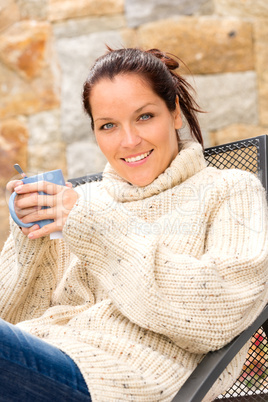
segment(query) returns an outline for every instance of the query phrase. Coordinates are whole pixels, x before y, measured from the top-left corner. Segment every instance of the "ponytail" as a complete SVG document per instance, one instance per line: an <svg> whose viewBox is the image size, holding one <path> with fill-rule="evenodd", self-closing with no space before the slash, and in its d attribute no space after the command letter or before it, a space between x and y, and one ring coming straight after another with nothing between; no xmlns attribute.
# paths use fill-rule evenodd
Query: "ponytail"
<svg viewBox="0 0 268 402"><path fill-rule="evenodd" d="M174 70L178 69L180 65L178 61L158 49L151 49L146 52L151 54L160 59L162 63L166 66L172 76L177 96L178 94L180 108L188 123L191 133L203 147L203 139L199 122L197 118L197 113L203 113L203 112L191 94L195 92L192 86L181 76L176 72Z"/></svg>

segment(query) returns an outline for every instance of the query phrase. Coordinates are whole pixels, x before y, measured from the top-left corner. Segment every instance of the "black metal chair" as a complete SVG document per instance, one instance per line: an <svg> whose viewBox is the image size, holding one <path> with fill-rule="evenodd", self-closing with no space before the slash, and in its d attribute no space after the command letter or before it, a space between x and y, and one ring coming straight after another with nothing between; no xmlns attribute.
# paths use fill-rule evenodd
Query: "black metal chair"
<svg viewBox="0 0 268 402"><path fill-rule="evenodd" d="M251 338L251 346L241 374L236 382L224 395L220 395L215 401L234 402L262 402L268 401L268 304L263 311L250 327L244 331L230 343L221 349L215 352L211 352L207 354L182 387L173 400L175 402L201 402L209 390L222 372L248 340ZM220 169L236 168L246 170L251 172L258 176L262 183L268 195L268 166L267 162L268 154L268 135L263 135L258 137L238 141L206 149L204 154L209 166L214 166ZM94 175L89 175L74 179L69 180L74 187L85 183L102 179L102 173Z"/></svg>

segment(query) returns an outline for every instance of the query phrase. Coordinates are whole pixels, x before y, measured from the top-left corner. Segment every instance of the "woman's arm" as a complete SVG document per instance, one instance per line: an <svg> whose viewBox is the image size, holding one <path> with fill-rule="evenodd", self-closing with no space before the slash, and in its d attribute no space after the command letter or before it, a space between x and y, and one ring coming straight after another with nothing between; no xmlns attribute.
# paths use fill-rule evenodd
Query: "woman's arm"
<svg viewBox="0 0 268 402"><path fill-rule="evenodd" d="M1 318L13 323L39 316L50 306L52 294L55 288L57 275L57 263L58 253L57 249L58 241L50 241L48 237L33 240L29 240L21 231L15 223L11 220L11 233L5 244L0 256L0 314Z"/></svg>
<svg viewBox="0 0 268 402"><path fill-rule="evenodd" d="M259 181L251 174L237 173L228 173L221 183L225 189L219 198L214 200L206 235L205 248L198 258L178 247L178 253L161 244L161 237L148 229L147 233L130 230L130 220L115 208L109 212L109 218L115 220L115 229L106 227L107 214L95 214L89 210L86 202L81 199L64 227L65 237L73 252L86 262L91 272L96 275L108 291L111 298L123 314L140 326L167 336L173 340L181 347L195 353L203 353L220 348L247 327L260 312L267 301L268 249L267 211L265 193ZM176 219L176 212L168 219ZM194 244L194 239L189 239L190 243ZM79 232L76 230L80 220Z"/></svg>

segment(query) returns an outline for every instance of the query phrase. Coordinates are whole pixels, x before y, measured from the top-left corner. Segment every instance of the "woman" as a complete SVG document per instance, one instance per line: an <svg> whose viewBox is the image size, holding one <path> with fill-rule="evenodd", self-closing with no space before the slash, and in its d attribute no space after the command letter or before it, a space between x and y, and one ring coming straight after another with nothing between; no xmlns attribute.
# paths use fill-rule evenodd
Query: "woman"
<svg viewBox="0 0 268 402"><path fill-rule="evenodd" d="M33 368L31 362L15 362L16 368L23 366L22 383L30 370L38 377L27 384L27 400L46 400L44 395L60 400L127 401L170 401L207 352L221 348L248 326L261 311L267 302L267 213L265 192L258 180L251 174L236 170L220 171L206 166L202 150L202 137L196 115L198 107L189 93L189 84L173 71L179 66L176 61L158 50L143 51L136 49L111 50L96 61L85 84L83 96L85 109L91 118L98 145L108 160L102 182L87 184L76 191L67 187L55 186L49 190L46 183L23 185L18 182L10 182L7 187L18 192L16 207L19 215L26 223L47 217L48 211L39 209L41 204L50 206L49 215L55 222L41 229L37 226L21 230L11 221L11 234L4 247L1 264L1 315L3 319L0 339L11 339L9 349L24 350L8 333L12 332L29 344L32 334L39 350L29 350L33 361L39 352L45 363ZM211 401L233 383L239 375L247 350L245 346L203 400ZM178 131L182 126L182 115L186 119L195 141L181 142ZM38 379L49 363L45 358L49 352L52 373L46 374L41 394ZM62 229L64 240L50 241L47 234ZM66 394L59 397L53 393L53 384ZM50 197L36 195L37 190L50 191ZM65 370L59 368L63 358L67 360ZM31 393L32 387L41 399L35 399ZM17 325L11 327L6 321Z"/></svg>

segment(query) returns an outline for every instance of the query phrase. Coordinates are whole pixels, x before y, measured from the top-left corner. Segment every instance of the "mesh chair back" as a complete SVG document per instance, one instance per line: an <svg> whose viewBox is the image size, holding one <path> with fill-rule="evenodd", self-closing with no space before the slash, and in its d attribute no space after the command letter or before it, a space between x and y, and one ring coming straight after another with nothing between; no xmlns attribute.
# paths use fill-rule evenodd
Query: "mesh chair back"
<svg viewBox="0 0 268 402"><path fill-rule="evenodd" d="M251 344L246 361L240 376L234 385L223 395L219 396L216 400L227 402L239 402L246 401L251 402L268 401L268 347L266 334L268 334L268 322L255 333L251 340ZM236 168L249 171L258 176L267 192L267 135L262 136L210 148L205 150L204 154L209 166L213 166L222 169ZM267 333L264 332L263 327Z"/></svg>

